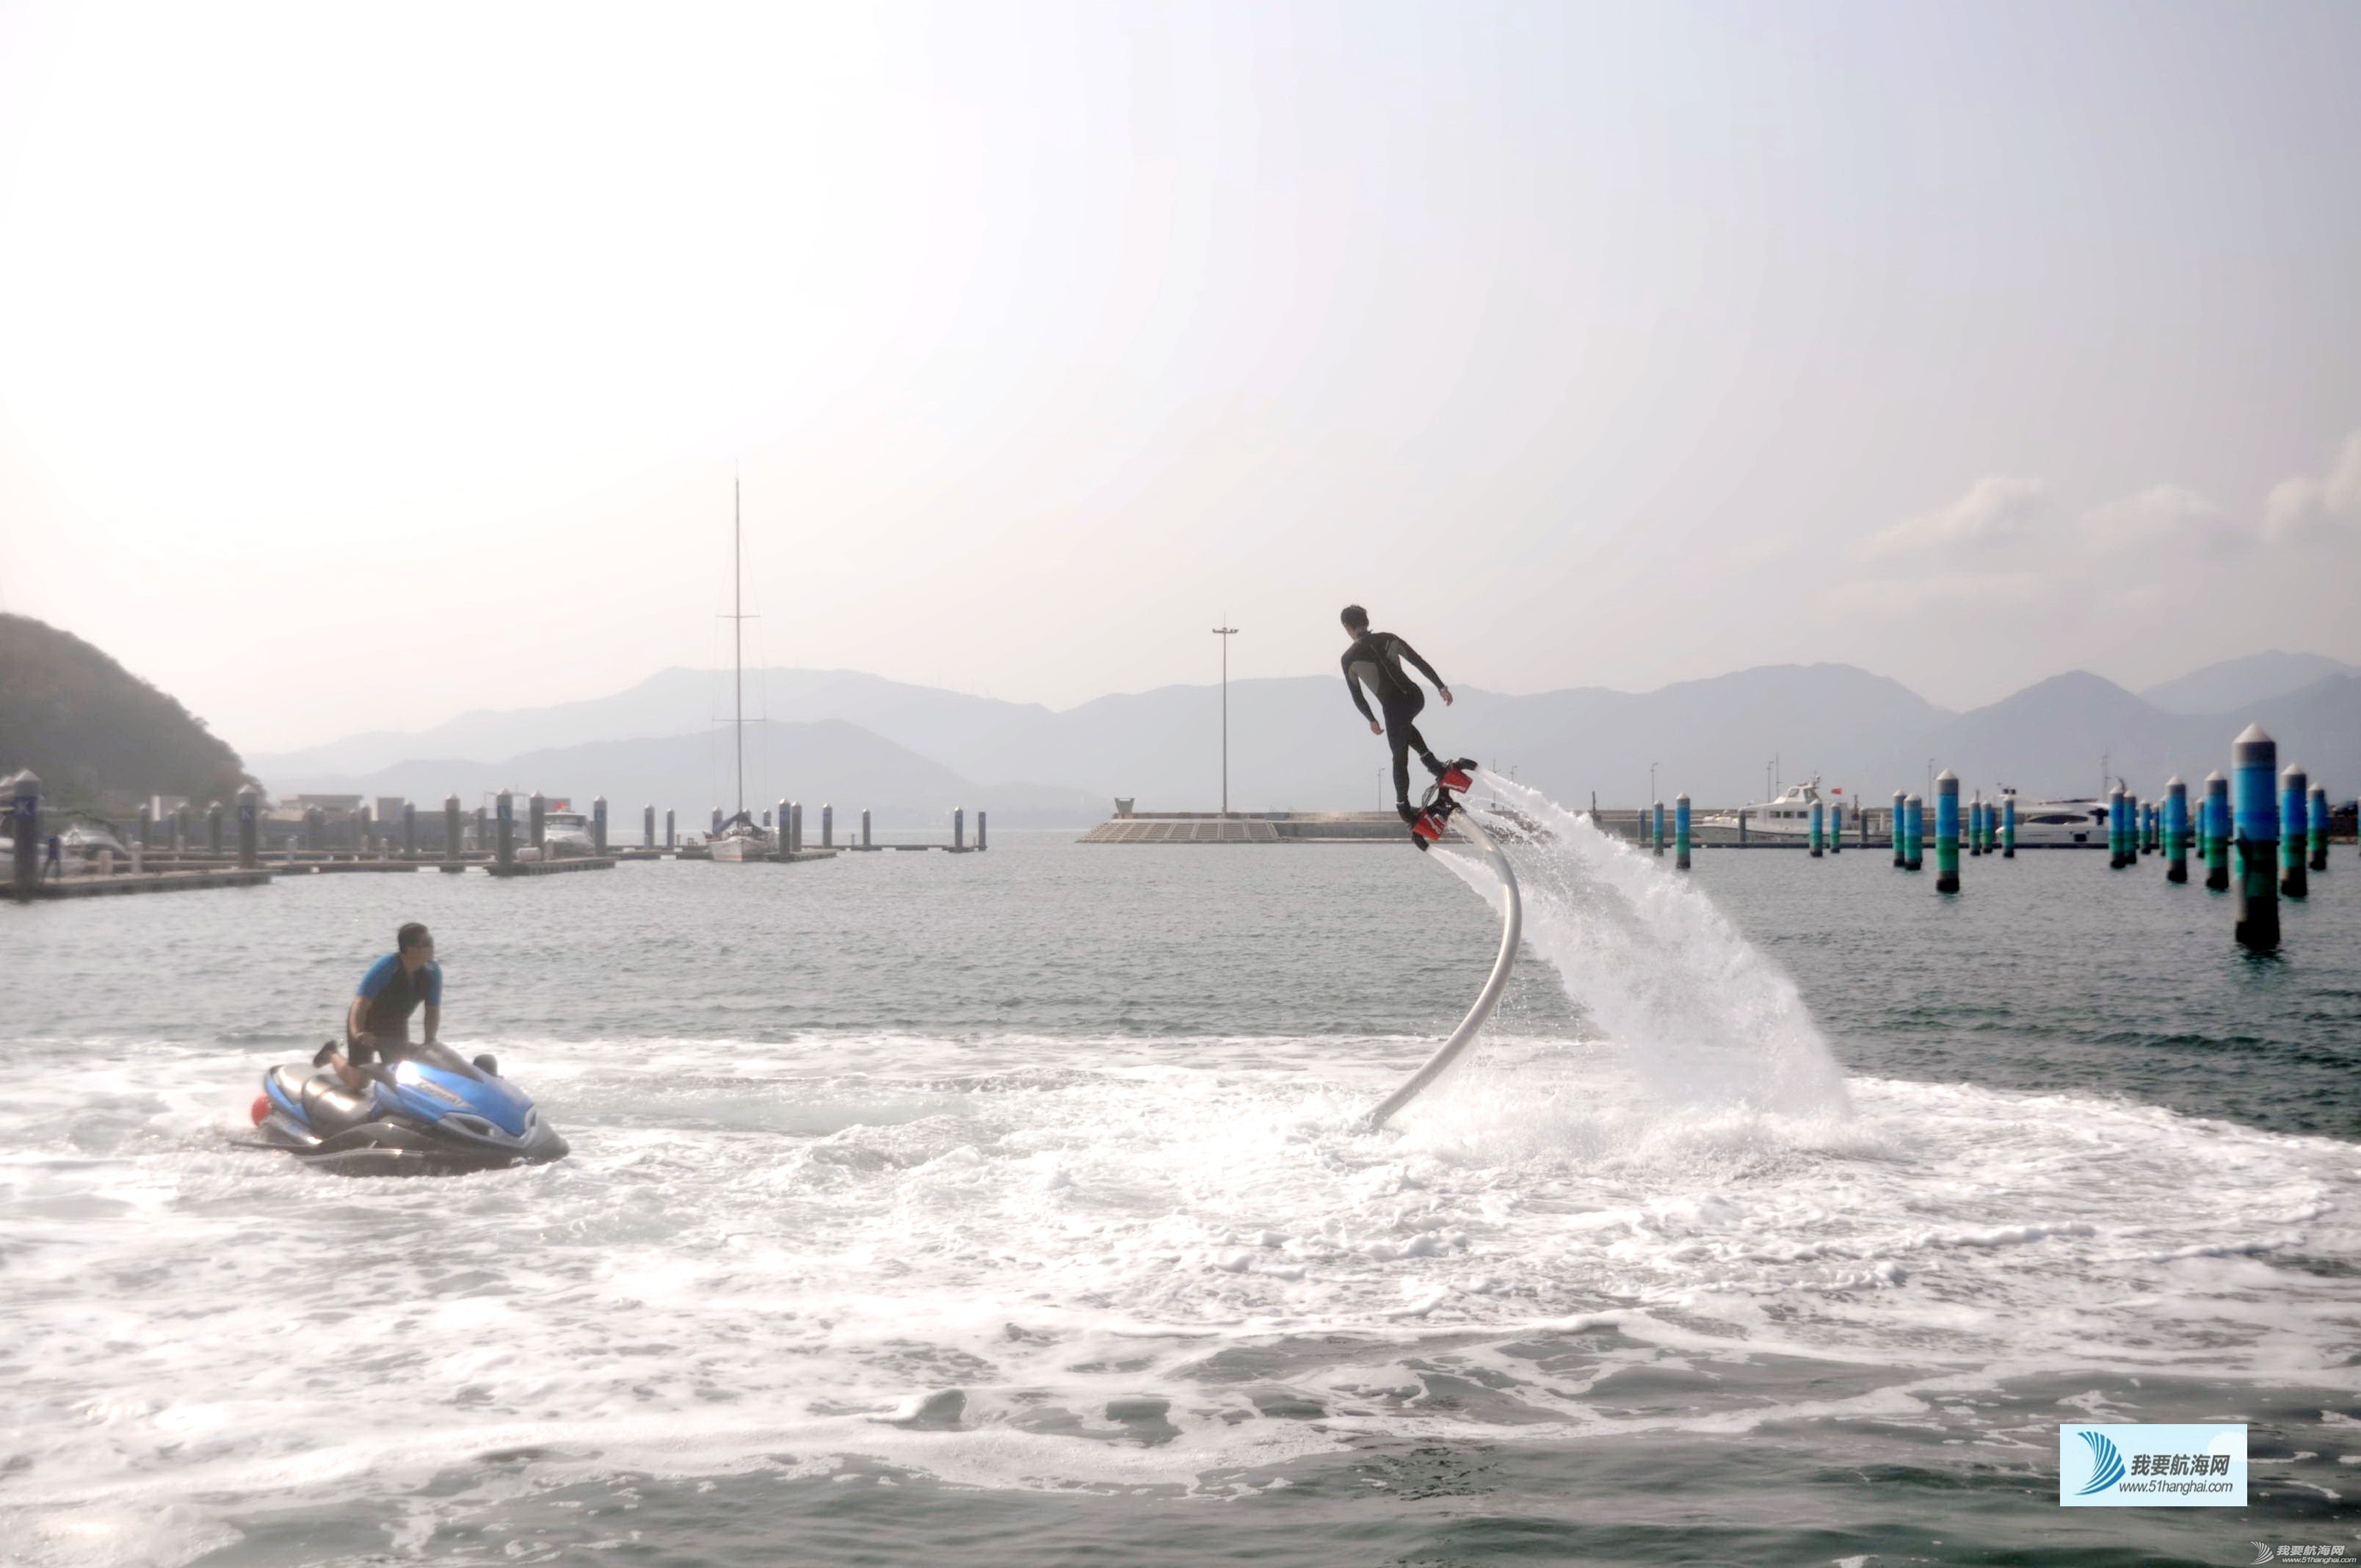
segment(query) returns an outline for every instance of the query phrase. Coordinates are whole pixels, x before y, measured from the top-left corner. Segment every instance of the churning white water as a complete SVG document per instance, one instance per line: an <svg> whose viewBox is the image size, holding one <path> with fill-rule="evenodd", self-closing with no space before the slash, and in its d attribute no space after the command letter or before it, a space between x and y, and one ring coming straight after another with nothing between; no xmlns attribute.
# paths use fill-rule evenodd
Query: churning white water
<svg viewBox="0 0 2361 1568"><path fill-rule="evenodd" d="M1432 1042L1398 1036L1255 1032L1258 1015L1338 956L1270 937L1260 970L1202 975L1234 1029L980 1029L972 993L896 996L928 1023L710 1038L646 1027L481 1036L574 1143L560 1165L435 1182L343 1181L232 1146L258 1074L287 1048L115 1033L96 994L71 1025L9 1033L13 1089L0 1110L0 1355L8 1390L2 1506L32 1562L180 1561L224 1537L225 1519L321 1495L373 1500L431 1529L443 1466L500 1453L542 1475L895 1464L978 1486L1257 1488L1289 1461L1378 1435L1565 1437L1670 1428L1728 1431L1853 1411L1902 1420L2013 1372L2080 1366L2294 1377L2346 1387L2356 1162L2351 1146L2195 1120L2126 1102L1867 1079L1847 1085L1795 990L1697 889L1529 792L1493 783L1485 808L1516 813L1529 944L1563 979L1576 1025L1533 1029L1514 1018L1382 1134L1354 1124ZM1129 878L1264 873L1060 843L1007 861L1039 930L1098 921ZM848 943L923 921L972 866L928 856L941 869L850 867L831 920ZM1111 1009L1156 985L1169 949L1093 959ZM535 971L584 984L629 948L540 946ZM1689 1374L1700 1390L1673 1406L1618 1391L1634 1370ZM422 883L444 933L498 889ZM714 885L712 867L644 867L649 890ZM385 896L356 878L273 895L326 901ZM1880 1369L1835 1393L1798 1367ZM1334 894L1268 890L1310 920ZM1333 860L1295 875L1367 875Z"/></svg>

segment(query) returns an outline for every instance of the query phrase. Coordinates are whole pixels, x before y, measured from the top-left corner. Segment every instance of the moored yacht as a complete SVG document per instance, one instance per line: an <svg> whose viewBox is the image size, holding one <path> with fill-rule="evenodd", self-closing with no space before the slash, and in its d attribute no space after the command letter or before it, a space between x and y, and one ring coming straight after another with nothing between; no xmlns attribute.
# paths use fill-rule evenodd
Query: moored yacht
<svg viewBox="0 0 2361 1568"><path fill-rule="evenodd" d="M2035 847L2090 844L2103 846L2106 842L2106 805L2092 798L2029 802L2017 799L2015 790L2003 788L2002 801L2016 800L2015 840L2018 845Z"/></svg>
<svg viewBox="0 0 2361 1568"><path fill-rule="evenodd" d="M1807 781L1785 787L1773 800L1744 806L1738 811L1711 814L1700 819L1705 825L1729 828L1739 828L1741 814L1748 832L1777 835L1809 836L1814 805L1821 805L1824 828L1828 823L1828 806L1844 804L1838 790L1824 797L1817 774Z"/></svg>

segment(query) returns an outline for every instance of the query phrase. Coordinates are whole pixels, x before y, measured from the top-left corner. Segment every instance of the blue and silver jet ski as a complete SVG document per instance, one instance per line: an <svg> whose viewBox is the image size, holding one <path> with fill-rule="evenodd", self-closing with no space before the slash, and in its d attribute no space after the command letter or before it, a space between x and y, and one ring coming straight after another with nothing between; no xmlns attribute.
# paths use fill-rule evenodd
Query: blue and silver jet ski
<svg viewBox="0 0 2361 1568"><path fill-rule="evenodd" d="M359 1090L348 1089L334 1072L312 1064L282 1064L267 1072L253 1111L258 1131L266 1142L338 1175L379 1176L454 1174L555 1160L568 1154L568 1144L540 1115L531 1100L498 1074L496 1059L481 1054L471 1062L440 1043L401 1047L395 1061L366 1067L369 1080Z"/></svg>

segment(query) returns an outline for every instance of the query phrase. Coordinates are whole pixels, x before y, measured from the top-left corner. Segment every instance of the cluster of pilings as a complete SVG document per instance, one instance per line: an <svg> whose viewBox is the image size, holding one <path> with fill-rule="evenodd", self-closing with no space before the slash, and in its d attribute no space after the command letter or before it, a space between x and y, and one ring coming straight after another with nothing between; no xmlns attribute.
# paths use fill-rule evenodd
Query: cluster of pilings
<svg viewBox="0 0 2361 1568"><path fill-rule="evenodd" d="M2119 783L2110 789L2106 804L2107 847L2112 869L2135 869L2145 856L2161 856L2168 883L2187 884L2192 851L2204 863L2207 890L2235 893L2234 938L2246 948L2266 952L2280 945L2279 900L2308 897L2310 873L2327 870L2331 809L2325 786L2312 783L2300 764L2279 769L2276 741L2258 725L2251 725L2232 742L2231 773L2209 773L2193 813L2188 785L2177 775L2167 782L2162 802L2146 801ZM1948 769L1935 780L1937 892L1952 895L1960 892L1961 816L1957 776ZM2015 855L2015 802L2012 795L1994 807L1980 799L1970 804L1965 828L1971 855ZM1923 864L1923 804L1917 795L1896 792L1894 805L1893 864L1914 872Z"/></svg>

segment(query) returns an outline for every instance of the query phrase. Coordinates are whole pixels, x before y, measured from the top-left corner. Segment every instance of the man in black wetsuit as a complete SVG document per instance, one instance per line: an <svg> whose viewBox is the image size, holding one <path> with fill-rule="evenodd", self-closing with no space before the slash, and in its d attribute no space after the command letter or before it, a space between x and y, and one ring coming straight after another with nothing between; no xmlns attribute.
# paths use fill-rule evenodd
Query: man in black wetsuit
<svg viewBox="0 0 2361 1568"><path fill-rule="evenodd" d="M1370 631L1367 612L1359 605L1347 605L1339 618L1351 642L1342 658L1342 668L1354 703L1375 733L1386 735L1391 750L1392 773L1400 815L1406 823L1414 822L1418 812L1409 800L1408 752L1415 750L1426 768L1440 780L1448 765L1435 757L1413 723L1425 704L1424 693L1401 667L1405 659L1434 685L1446 707L1453 703L1453 694L1428 663L1398 635ZM1383 715L1382 724L1370 707L1368 696L1374 696Z"/></svg>
<svg viewBox="0 0 2361 1568"><path fill-rule="evenodd" d="M327 1060L348 1088L359 1089L368 1080L361 1069L376 1059L390 1065L408 1046L409 1015L423 1004L424 1008L423 1041L433 1044L438 1036L442 977L431 934L422 923L404 924L397 932L397 950L378 959L365 975L348 1008L345 1052Z"/></svg>

